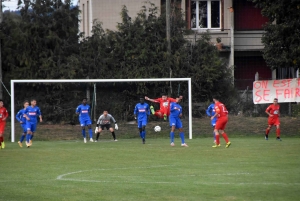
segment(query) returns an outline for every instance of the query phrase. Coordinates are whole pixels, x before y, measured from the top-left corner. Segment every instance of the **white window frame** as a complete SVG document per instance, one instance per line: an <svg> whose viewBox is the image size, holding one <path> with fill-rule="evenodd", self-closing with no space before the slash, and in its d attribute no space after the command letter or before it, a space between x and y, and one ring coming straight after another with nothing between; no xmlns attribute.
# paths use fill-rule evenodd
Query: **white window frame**
<svg viewBox="0 0 300 201"><path fill-rule="evenodd" d="M216 30L220 30L222 26L221 23L222 23L221 16L221 0L193 0L191 1L197 2L196 5L196 28L193 28L191 27L192 30L200 30L198 29L205 30L209 29ZM219 12L220 26L216 28L212 28L211 25L211 1L219 1ZM201 28L199 25L199 2L202 1L206 1L207 3L207 28Z"/></svg>

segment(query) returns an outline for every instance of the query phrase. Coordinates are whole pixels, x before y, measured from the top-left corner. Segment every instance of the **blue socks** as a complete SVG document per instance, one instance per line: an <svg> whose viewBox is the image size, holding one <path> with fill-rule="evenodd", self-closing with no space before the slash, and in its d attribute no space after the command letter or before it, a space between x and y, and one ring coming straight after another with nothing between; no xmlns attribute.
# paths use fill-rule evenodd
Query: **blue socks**
<svg viewBox="0 0 300 201"><path fill-rule="evenodd" d="M93 134L92 129L89 129L89 135L91 139L93 136Z"/></svg>
<svg viewBox="0 0 300 201"><path fill-rule="evenodd" d="M142 131L142 138L145 139L146 135L146 131Z"/></svg>
<svg viewBox="0 0 300 201"><path fill-rule="evenodd" d="M27 143L31 142L30 141L31 136L32 135L28 134L27 133L26 138Z"/></svg>
<svg viewBox="0 0 300 201"><path fill-rule="evenodd" d="M34 136L33 133L30 138L30 140L32 140Z"/></svg>
<svg viewBox="0 0 300 201"><path fill-rule="evenodd" d="M83 138L86 138L85 128L84 130L83 128L82 132Z"/></svg>
<svg viewBox="0 0 300 201"><path fill-rule="evenodd" d="M185 142L184 137L184 133L182 132L181 131L180 136L182 144L186 143Z"/></svg>
<svg viewBox="0 0 300 201"><path fill-rule="evenodd" d="M174 132L170 132L170 139L171 143L174 142L174 138L175 136Z"/></svg>
<svg viewBox="0 0 300 201"><path fill-rule="evenodd" d="M25 138L26 135L23 135L22 133L20 140L20 142L23 142Z"/></svg>
<svg viewBox="0 0 300 201"><path fill-rule="evenodd" d="M216 136L214 130L213 132L214 140L216 140Z"/></svg>

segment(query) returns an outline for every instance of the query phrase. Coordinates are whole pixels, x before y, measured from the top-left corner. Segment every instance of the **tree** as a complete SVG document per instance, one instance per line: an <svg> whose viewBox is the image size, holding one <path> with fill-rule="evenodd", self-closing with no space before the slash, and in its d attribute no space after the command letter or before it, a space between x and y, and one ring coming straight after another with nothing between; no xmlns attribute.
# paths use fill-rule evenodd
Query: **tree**
<svg viewBox="0 0 300 201"><path fill-rule="evenodd" d="M263 56L268 66L272 69L276 69L286 67L291 67L297 69L300 65L300 2L297 0L252 0L256 5L258 7L262 9L262 15L263 15L269 18L269 21L264 28L265 32L262 38L262 41L265 46L263 52Z"/></svg>

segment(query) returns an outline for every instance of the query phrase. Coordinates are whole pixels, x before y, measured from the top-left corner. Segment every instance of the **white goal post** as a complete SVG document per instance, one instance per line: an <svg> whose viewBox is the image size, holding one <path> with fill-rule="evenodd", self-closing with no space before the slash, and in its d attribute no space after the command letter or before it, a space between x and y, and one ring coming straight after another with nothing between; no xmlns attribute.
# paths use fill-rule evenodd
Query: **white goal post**
<svg viewBox="0 0 300 201"><path fill-rule="evenodd" d="M144 79L52 79L46 80L48 79L42 80L11 80L11 142L15 142L15 99L14 84L17 83L84 83L113 82L154 82L175 81L187 81L188 83L188 94L189 116L189 139L192 139L192 91L191 78L146 78Z"/></svg>

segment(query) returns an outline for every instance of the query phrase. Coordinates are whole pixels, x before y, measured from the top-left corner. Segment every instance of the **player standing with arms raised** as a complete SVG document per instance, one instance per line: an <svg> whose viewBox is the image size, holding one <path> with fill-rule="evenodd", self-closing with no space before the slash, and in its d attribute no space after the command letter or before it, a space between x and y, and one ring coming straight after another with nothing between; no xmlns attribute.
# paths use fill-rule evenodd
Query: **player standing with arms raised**
<svg viewBox="0 0 300 201"><path fill-rule="evenodd" d="M144 102L144 98L140 98L140 103L138 103L135 107L134 111L134 115L135 119L137 119L138 128L139 130L140 136L142 139L142 143L145 144L146 132L146 130L145 129L148 122L148 117L150 114L150 109L148 104Z"/></svg>
<svg viewBox="0 0 300 201"><path fill-rule="evenodd" d="M220 138L219 134L223 134L222 135L226 142L226 146L224 147L228 148L231 144L231 142L229 140L227 135L224 130L228 121L228 112L224 104L220 102L218 98L213 98L213 100L215 104L215 116L214 114L211 118L212 121L216 116L217 118L217 119L215 127L214 132L216 136L216 144L213 146L211 147L215 148L220 147Z"/></svg>
<svg viewBox="0 0 300 201"><path fill-rule="evenodd" d="M116 138L116 136L114 130L111 125L111 121L113 121L115 125L115 130L118 130L118 126L116 121L112 115L107 113L109 112L107 111L103 111L103 114L99 117L97 122L97 126L95 130L96 135L97 134L95 142L97 142L99 138L100 134L101 131L105 128L111 132L113 137L114 141L119 141Z"/></svg>
<svg viewBox="0 0 300 201"><path fill-rule="evenodd" d="M77 107L76 110L76 114L79 115L79 120L82 130L82 134L84 139L84 143L88 142L86 140L86 138L85 127L87 126L89 131L90 141L91 142L93 142L93 134L91 126L92 122L89 115L90 111L90 107L87 103L87 98L83 98L82 103L82 104Z"/></svg>
<svg viewBox="0 0 300 201"><path fill-rule="evenodd" d="M215 115L215 104L213 103L211 104L210 104L206 111L206 114L210 117ZM211 121L211 124L213 128L214 129L216 124L217 118L216 116L215 119L214 117ZM215 133L213 129L214 143L216 143L216 138Z"/></svg>
<svg viewBox="0 0 300 201"><path fill-rule="evenodd" d="M41 123L43 121L42 118L41 112L39 107L37 106L36 105L36 100L34 99L31 100L31 105L27 107L26 106L24 117L25 115L26 121L26 127L27 131L26 140L26 145L28 149L32 144L32 140L35 130L36 132L37 124L37 117L39 117Z"/></svg>
<svg viewBox="0 0 300 201"><path fill-rule="evenodd" d="M17 120L20 124L22 128L23 132L21 135L20 140L21 141L18 141L19 146L22 147L22 143L24 140L26 136L27 130L26 124L26 120L25 111L26 109L29 105L29 101L24 101L24 108L19 111L16 115L16 118Z"/></svg>
<svg viewBox="0 0 300 201"><path fill-rule="evenodd" d="M145 96L145 100L152 101L150 102L160 103L160 109L156 111L155 112L153 106L150 107L152 114L153 114L159 118L164 118L164 120L167 120L167 118L170 114L170 103L172 102L176 102L176 99L171 98L164 94L163 94L161 98L153 99L148 98L150 97ZM178 97L181 99L182 99L182 96Z"/></svg>
<svg viewBox="0 0 300 201"><path fill-rule="evenodd" d="M4 149L5 148L4 137L4 133L6 122L7 116L8 118L8 113L6 108L4 107L4 103L2 99L0 99L0 149Z"/></svg>
<svg viewBox="0 0 300 201"><path fill-rule="evenodd" d="M280 113L280 105L278 103L278 99L276 98L274 98L274 100L273 104L269 105L266 110L265 112L267 113L269 117L268 118L268 128L266 130L265 135L265 139L268 140L268 135L272 126L276 126L276 139L280 141L281 141L280 134L280 123L279 119Z"/></svg>
<svg viewBox="0 0 300 201"><path fill-rule="evenodd" d="M182 123L180 119L182 116L182 108L179 104L179 103L181 100L180 96L175 99L177 101L170 104L170 112L169 121L171 129L170 135L171 145L171 146L175 146L174 141L175 133L174 135L175 129L178 129L180 133L181 142L181 146L183 147L187 147L189 146L185 143L184 134L182 127Z"/></svg>

